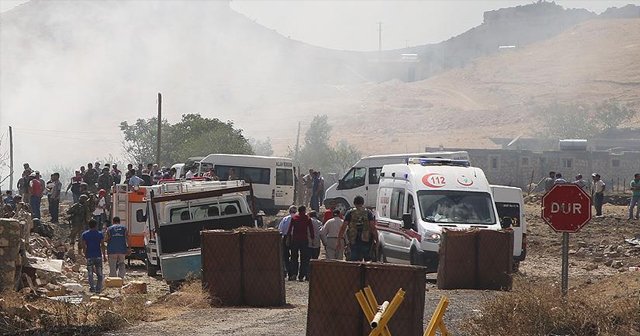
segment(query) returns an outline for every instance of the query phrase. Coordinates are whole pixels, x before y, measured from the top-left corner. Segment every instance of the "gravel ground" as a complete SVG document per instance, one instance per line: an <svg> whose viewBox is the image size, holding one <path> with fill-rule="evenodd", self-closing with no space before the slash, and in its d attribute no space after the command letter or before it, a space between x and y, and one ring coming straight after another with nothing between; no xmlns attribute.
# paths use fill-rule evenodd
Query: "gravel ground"
<svg viewBox="0 0 640 336"><path fill-rule="evenodd" d="M305 335L308 293L308 283L286 282L286 291L288 306L281 308L210 308L185 311L160 321L142 323L112 335L290 335ZM640 232L640 222L624 220L626 207L618 206L605 207L606 218L595 219L585 227L583 231L570 237L570 289L588 283L594 283L628 271L628 267L640 265L640 248L625 243L623 239L632 237ZM521 264L520 275L524 281L549 280L560 279L560 234L554 233L539 217L540 205L526 205L529 230L529 248L527 260ZM458 335L462 334L459 329L462 322L480 313L484 303L504 293L497 291L471 290L438 290L435 285L435 274L429 274L428 279L425 304L424 325L428 323L435 308L443 295L449 296L450 304L445 316L445 324L452 333ZM623 266L615 268L607 261L619 261ZM150 281L159 281L150 277Z"/></svg>

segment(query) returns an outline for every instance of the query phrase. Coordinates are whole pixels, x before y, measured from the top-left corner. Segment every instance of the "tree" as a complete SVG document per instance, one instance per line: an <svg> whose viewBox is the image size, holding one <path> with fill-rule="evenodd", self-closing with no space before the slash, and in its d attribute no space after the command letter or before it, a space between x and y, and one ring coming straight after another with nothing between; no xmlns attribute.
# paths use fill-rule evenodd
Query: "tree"
<svg viewBox="0 0 640 336"><path fill-rule="evenodd" d="M539 109L539 113L542 119L546 131L546 135L561 138L590 138L615 129L625 121L633 117L636 113L636 111L626 106L612 100L608 100L597 104L562 104L557 102Z"/></svg>
<svg viewBox="0 0 640 336"><path fill-rule="evenodd" d="M207 155L211 153L240 154L254 154L248 140L244 136L241 129L236 129L231 121L223 122L216 118L204 118L198 114L184 114L180 122L172 125L163 120L162 125L162 136L160 164L167 165L178 162L184 162L189 157ZM124 135L124 141L123 146L128 159L133 163L148 163L156 161L157 117L148 119L138 119L133 125L129 125L126 121L121 123L120 127Z"/></svg>
<svg viewBox="0 0 640 336"><path fill-rule="evenodd" d="M620 126L624 122L632 118L636 115L637 111L627 106L613 100L607 100L594 106L595 112L595 117L600 123L603 132L606 132L614 130Z"/></svg>
<svg viewBox="0 0 640 336"><path fill-rule="evenodd" d="M249 143L255 155L271 156L273 155L273 151L271 141L270 137L265 140L260 140L253 138L249 138Z"/></svg>
<svg viewBox="0 0 640 336"><path fill-rule="evenodd" d="M300 150L297 157L291 148L288 155L294 159L294 164L299 167L304 171L310 168L328 173L342 173L351 167L361 156L360 152L353 146L344 140L339 142L333 147L329 144L329 140L332 127L328 124L328 118L325 114L321 116L315 116L305 134L305 139L304 144Z"/></svg>
<svg viewBox="0 0 640 336"><path fill-rule="evenodd" d="M147 119L137 119L135 123L130 125L125 121L121 122L120 128L124 136L123 147L126 158L132 163L143 163L155 162L155 158L157 139L157 117ZM169 132L170 126L167 121L163 121L162 126L162 133L166 136ZM166 145L161 148L161 153L166 153ZM166 159L164 154L161 159Z"/></svg>

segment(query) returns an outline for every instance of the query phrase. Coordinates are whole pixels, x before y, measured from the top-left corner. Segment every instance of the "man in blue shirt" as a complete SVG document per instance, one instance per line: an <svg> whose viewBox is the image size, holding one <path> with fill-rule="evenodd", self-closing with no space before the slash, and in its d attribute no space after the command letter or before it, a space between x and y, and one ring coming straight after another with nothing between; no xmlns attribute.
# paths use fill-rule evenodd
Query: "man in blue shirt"
<svg viewBox="0 0 640 336"><path fill-rule="evenodd" d="M280 222L278 228L282 238L283 255L284 265L283 263L284 271L284 277L287 278L287 270L289 269L290 259L290 249L287 245L286 239L288 230L290 225L292 216L297 212L297 208L294 204L289 207L289 215L285 216Z"/></svg>
<svg viewBox="0 0 640 336"><path fill-rule="evenodd" d="M113 224L107 228L106 233L107 250L109 266L109 276L113 277L117 276L124 279L125 273L125 258L130 252L128 245L128 231L126 226L120 224L120 218L116 216L112 220Z"/></svg>
<svg viewBox="0 0 640 336"><path fill-rule="evenodd" d="M89 230L82 233L79 248L81 253L84 253L87 262L88 280L90 288L90 292L99 293L101 292L104 278L102 264L106 259L104 240L104 236L102 232L98 231L97 226L98 224L96 220L92 219L88 221ZM94 280L94 272L97 277L97 284Z"/></svg>

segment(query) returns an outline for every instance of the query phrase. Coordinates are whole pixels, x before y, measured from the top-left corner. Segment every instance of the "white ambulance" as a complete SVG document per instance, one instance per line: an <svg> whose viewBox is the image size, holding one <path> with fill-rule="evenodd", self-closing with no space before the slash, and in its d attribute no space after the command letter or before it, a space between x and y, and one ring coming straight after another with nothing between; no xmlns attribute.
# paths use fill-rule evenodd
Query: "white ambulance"
<svg viewBox="0 0 640 336"><path fill-rule="evenodd" d="M376 206L379 241L378 250L379 259L384 262L395 262L426 266L431 271L437 271L439 245L443 229L470 229L474 228L496 230L511 227L514 231L514 259L516 263L524 259L526 252L526 225L524 220L522 194L519 188L496 186L491 186L480 168L471 167L468 160L412 158L405 164L386 165L382 168Z"/></svg>
<svg viewBox="0 0 640 336"><path fill-rule="evenodd" d="M401 154L373 155L361 158L338 182L333 184L326 190L324 204L326 208L333 203L336 208L344 212L353 206L352 202L355 196L361 195L365 201L365 207L373 208L376 204L378 185L383 165L406 163L409 158L439 158L457 160L469 160L469 154L465 151L448 152L442 151L440 152L409 153Z"/></svg>

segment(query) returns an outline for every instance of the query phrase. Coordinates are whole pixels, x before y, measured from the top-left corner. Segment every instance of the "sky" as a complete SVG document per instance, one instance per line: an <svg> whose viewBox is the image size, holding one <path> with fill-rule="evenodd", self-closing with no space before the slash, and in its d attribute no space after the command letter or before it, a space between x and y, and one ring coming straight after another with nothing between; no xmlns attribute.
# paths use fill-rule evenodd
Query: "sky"
<svg viewBox="0 0 640 336"><path fill-rule="evenodd" d="M516 0L474 1L453 0L447 1L321 1L270 1L266 0L254 1L243 1L235 0L230 3L232 8L260 24L275 30L285 36L314 45L328 48L352 50L377 50L379 21L382 26L382 49L392 49L438 42L446 40L482 23L484 11L526 4L533 2ZM39 128L29 129L14 124L14 134L49 140L75 142L87 134L67 134L63 128L55 125L43 125ZM585 8L598 14L610 7L621 7L631 2L640 5L640 1L576 1L556 1L561 5L568 8ZM101 135L111 147L120 150L120 131L115 127ZM25 0L0 0L0 12L5 12L25 2ZM6 147L6 124L0 120L0 147ZM73 107L81 107L93 98L87 95L84 100L75 98L68 102ZM28 155L18 148L15 165L20 166ZM88 77L87 86L98 86L108 82ZM155 101L150 98L146 102L152 114L155 108ZM40 162L29 160L36 167L46 166L43 158ZM8 172L0 168L0 182ZM44 66L45 70L53 63L49 61ZM154 97L157 91L153 91L147 96ZM164 103L171 104L170 96ZM5 187L7 183L0 183L0 187ZM99 0L75 0L79 1L101 1ZM32 0L36 1L56 1L54 0ZM120 157L122 153L112 152ZM185 0L186 5L190 1L199 0ZM41 104L47 104L44 98ZM88 66L83 63L77 66ZM13 99L19 101L20 97Z"/></svg>
<svg viewBox="0 0 640 336"><path fill-rule="evenodd" d="M485 11L533 3L531 0L515 0L473 1L457 0L439 1L433 0L411 1L351 1L347 0L335 1L324 0L306 1L233 0L230 4L232 8L264 26L271 28L288 37L318 46L336 49L355 50L378 50L379 21L382 25L382 49L393 49L443 41L482 23L482 15ZM566 8L582 8L599 13L610 7L619 7L632 3L640 5L639 0L613 1L580 0L566 1L555 1ZM0 11L4 12L26 1L24 0L0 0ZM81 1L100 1L98 0L77 0ZM452 18L443 22L442 18ZM184 0L186 2L203 0Z"/></svg>

